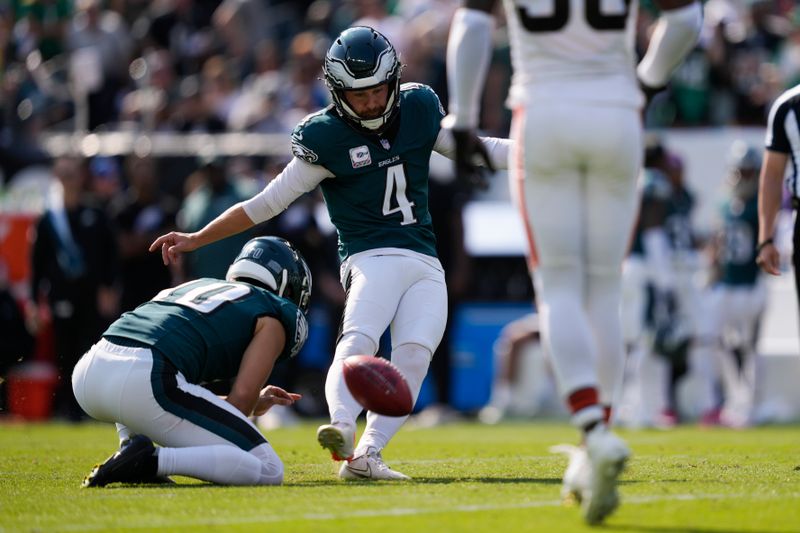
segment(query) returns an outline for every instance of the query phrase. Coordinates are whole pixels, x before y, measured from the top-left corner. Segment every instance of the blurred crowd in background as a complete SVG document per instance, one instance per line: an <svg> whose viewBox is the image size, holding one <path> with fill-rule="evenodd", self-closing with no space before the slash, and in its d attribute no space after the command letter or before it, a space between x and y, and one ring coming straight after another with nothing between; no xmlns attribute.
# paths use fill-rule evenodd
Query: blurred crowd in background
<svg viewBox="0 0 800 533"><path fill-rule="evenodd" d="M84 127L93 131L144 127L162 131L215 133L225 131L288 132L305 115L328 104L328 94L320 78L321 63L332 38L352 24L369 24L385 34L398 50L405 66L403 79L430 84L446 103L444 56L450 19L459 2L455 0L296 0L3 0L0 4L0 78L2 82L1 143L4 154L33 142L42 129ZM763 125L768 106L782 90L800 81L800 9L793 0L707 0L705 4L704 30L698 47L677 72L670 88L650 111L651 125ZM503 102L511 71L506 31L496 31L494 58L483 107L482 128L492 135L506 135L510 119ZM643 1L638 49L643 51L653 22L653 13ZM88 117L76 117L76 102L88 98ZM5 163L2 170L11 175L16 168Z"/></svg>
<svg viewBox="0 0 800 533"><path fill-rule="evenodd" d="M2 372L16 362L53 349L61 377L68 376L74 363L110 321L174 283L202 276L223 277L229 263L252 232L215 244L187 256L182 264L168 268L146 248L155 237L171 229L196 230L232 205L258 191L276 175L288 159L288 135L300 119L330 103L321 75L322 60L333 38L348 25L369 24L387 36L400 53L404 80L429 84L446 104L445 49L451 16L460 3L454 0L0 0L0 181L6 191L24 176L35 182L31 169L44 168L60 183L58 200L34 202L28 283L3 291ZM791 0L707 0L701 42L677 72L670 86L650 107L645 121L650 127L764 125L769 106L782 91L800 81L800 8ZM111 156L51 158L40 141L45 132L102 132L121 131L192 133L252 132L286 134L287 156L231 157L153 157L145 153ZM453 304L466 300L531 301L532 291L523 259L483 264L479 277L464 251L461 209L469 197L446 168L434 169L431 184L431 209ZM335 234L317 194L312 194L255 232L284 236L299 246L313 268L316 306L329 316L330 332L323 345L331 351L344 297L338 278ZM482 106L481 127L488 134L507 137L511 116L503 104L512 72L506 31L495 31L495 48ZM76 420L82 415L71 399L68 380L57 383L56 414ZM448 403L447 355L433 358L439 403ZM638 48L643 51L654 19L651 7L642 2ZM8 278L9 265L0 265L0 279ZM438 353L451 350L445 341ZM18 209L5 201L3 209Z"/></svg>

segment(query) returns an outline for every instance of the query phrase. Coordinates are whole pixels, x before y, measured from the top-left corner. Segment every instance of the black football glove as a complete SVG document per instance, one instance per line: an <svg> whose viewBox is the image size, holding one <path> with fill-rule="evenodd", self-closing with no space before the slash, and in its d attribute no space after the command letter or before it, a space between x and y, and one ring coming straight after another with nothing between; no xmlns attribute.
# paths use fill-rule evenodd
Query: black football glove
<svg viewBox="0 0 800 533"><path fill-rule="evenodd" d="M473 130L452 129L452 133L455 143L455 167L457 179L462 183L472 188L483 190L488 189L488 175L496 172L485 146L478 137Z"/></svg>

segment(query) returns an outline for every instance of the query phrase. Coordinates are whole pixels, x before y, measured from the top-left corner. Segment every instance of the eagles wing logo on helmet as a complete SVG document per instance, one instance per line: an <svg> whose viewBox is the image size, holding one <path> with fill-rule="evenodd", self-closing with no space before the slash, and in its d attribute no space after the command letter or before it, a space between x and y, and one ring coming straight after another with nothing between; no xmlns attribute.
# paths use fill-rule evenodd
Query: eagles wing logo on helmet
<svg viewBox="0 0 800 533"><path fill-rule="evenodd" d="M349 68L347 59L342 59L335 57L326 58L325 66L326 70L326 77L334 87L341 89L357 89L371 87L385 82L395 75L399 65L394 49L390 45L380 52L375 66L371 70L371 75L367 77L360 76Z"/></svg>

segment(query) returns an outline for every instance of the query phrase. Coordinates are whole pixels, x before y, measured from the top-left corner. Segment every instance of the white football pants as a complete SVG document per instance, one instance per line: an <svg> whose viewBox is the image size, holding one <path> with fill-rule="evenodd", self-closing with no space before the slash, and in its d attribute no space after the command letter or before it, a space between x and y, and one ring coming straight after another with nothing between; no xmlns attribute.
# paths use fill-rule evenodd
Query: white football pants
<svg viewBox="0 0 800 533"><path fill-rule="evenodd" d="M643 149L641 120L637 109L569 101L533 105L515 110L512 131L516 143L510 155L510 188L528 229L532 262L541 278L541 290L537 296L544 340L550 351L562 397L584 387L598 387L601 403L610 404L620 386L624 361L620 313L620 291L621 265L629 242L638 204L636 181L640 169Z"/></svg>
<svg viewBox="0 0 800 533"><path fill-rule="evenodd" d="M447 317L447 291L443 271L438 259L406 250L388 249L376 249L351 256L342 266L342 281L347 293L341 334L326 382L326 397L332 422L354 426L362 408L347 389L342 372L344 358L355 355L376 355L382 333L390 326L392 349L391 360L400 370L408 382L414 402L418 395L432 356L443 335ZM408 417L389 417L368 413L366 429L357 447L357 452L369 446L382 450Z"/></svg>
<svg viewBox="0 0 800 533"><path fill-rule="evenodd" d="M711 356L717 358L725 396L722 412L723 421L735 426L751 424L756 401L757 383L758 355L756 351L756 336L760 320L766 307L767 292L763 279L754 285L737 287L738 286L719 285L713 289L711 296L711 305L712 311L709 316L712 320L711 330L715 335L718 342L716 353ZM720 348L733 346L740 346L744 357L740 368L734 360L730 351Z"/></svg>

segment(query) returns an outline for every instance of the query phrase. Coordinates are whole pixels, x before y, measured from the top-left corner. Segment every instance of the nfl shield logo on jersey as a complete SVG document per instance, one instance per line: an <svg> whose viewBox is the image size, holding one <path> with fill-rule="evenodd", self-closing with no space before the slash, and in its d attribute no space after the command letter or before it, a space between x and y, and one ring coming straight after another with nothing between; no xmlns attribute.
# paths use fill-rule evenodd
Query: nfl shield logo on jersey
<svg viewBox="0 0 800 533"><path fill-rule="evenodd" d="M358 168L372 164L370 153L366 145L362 145L349 150L350 157L353 168Z"/></svg>

